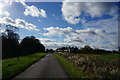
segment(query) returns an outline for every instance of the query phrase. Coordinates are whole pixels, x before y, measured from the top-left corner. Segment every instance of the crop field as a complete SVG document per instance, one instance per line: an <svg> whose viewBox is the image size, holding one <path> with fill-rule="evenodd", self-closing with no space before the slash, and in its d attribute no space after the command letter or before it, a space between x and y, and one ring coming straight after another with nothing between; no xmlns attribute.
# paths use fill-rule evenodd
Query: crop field
<svg viewBox="0 0 120 80"><path fill-rule="evenodd" d="M13 58L6 59L2 61L2 77L5 78L11 78L15 76L19 73L23 71L35 62L40 59L47 54L45 53L36 53L31 55L25 56L24 56Z"/></svg>
<svg viewBox="0 0 120 80"><path fill-rule="evenodd" d="M98 78L102 79L106 78L115 79L113 78L118 79L120 76L120 67L119 63L120 59L118 58L120 58L120 54L100 54L102 55L96 54L74 54L68 53L70 54L64 53L60 53L59 55L65 59L66 59L73 64L74 64L75 68L76 66L78 70L87 75L87 78Z"/></svg>

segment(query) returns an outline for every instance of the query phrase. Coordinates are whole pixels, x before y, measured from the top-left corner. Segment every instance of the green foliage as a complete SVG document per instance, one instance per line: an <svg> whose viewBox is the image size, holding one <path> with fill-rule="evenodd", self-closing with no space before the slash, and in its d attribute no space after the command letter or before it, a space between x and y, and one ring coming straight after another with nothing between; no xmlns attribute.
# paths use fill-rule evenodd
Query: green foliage
<svg viewBox="0 0 120 80"><path fill-rule="evenodd" d="M78 70L78 68L76 67L66 59L61 56L57 54L54 54L57 59L61 65L62 65L65 70L69 75L71 78L87 78L87 76L85 75L86 74Z"/></svg>
<svg viewBox="0 0 120 80"><path fill-rule="evenodd" d="M13 77L27 68L35 62L47 54L43 53L37 53L35 54L30 55L26 56L23 56L15 58L11 58L3 60L2 63L2 71L3 69L2 76L4 78L12 78Z"/></svg>

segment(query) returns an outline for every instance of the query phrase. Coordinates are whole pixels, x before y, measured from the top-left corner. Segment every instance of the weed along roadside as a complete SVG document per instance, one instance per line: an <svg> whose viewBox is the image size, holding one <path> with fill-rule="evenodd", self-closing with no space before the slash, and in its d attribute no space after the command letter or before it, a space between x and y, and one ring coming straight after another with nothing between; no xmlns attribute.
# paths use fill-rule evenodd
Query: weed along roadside
<svg viewBox="0 0 120 80"><path fill-rule="evenodd" d="M68 75L72 78L87 78L87 74L84 73L79 70L79 69L66 59L58 54L55 53L54 55L57 59L60 64L64 69L66 72L67 74L68 72Z"/></svg>
<svg viewBox="0 0 120 80"><path fill-rule="evenodd" d="M98 78L104 79L108 78L113 80L116 79L114 80L119 80L120 71L118 70L120 69L118 65L119 63L120 54L100 54L102 55L98 54L74 54L70 53L72 54L68 53L61 53L57 54L54 54L58 60L59 62L64 68L69 75L73 78L85 78L83 77L87 78L92 79L96 78L94 79L100 79ZM82 73L86 75L82 75L79 73ZM77 74L77 71L81 71L79 72Z"/></svg>
<svg viewBox="0 0 120 80"><path fill-rule="evenodd" d="M45 53L34 53L36 54L27 55L29 56L24 56L13 58L6 59L2 61L2 72L3 70L2 74L2 78L13 78L14 77L26 69L34 63L45 56L47 54Z"/></svg>

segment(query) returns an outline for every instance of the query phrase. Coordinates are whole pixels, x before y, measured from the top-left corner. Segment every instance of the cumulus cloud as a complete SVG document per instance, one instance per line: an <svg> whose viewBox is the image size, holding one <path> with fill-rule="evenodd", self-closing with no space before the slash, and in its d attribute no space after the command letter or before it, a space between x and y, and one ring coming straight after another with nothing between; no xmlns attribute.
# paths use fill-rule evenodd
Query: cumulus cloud
<svg viewBox="0 0 120 80"><path fill-rule="evenodd" d="M101 28L99 29L103 28L102 29L107 31L105 32L118 32L118 16L114 16L113 18L107 19L103 19L96 21L92 21L83 23L83 27L86 28L90 27L97 28ZM103 32L104 34L104 31Z"/></svg>
<svg viewBox="0 0 120 80"><path fill-rule="evenodd" d="M93 48L99 48L103 49L103 48L107 50L117 50L117 46L118 46L117 40L118 40L116 35L117 33L116 31L116 33L112 35L109 33L105 31L107 30L98 29L94 29L95 31L91 33L91 30L89 29L86 29L82 30L74 30L76 31L75 33L73 32L66 34L61 31L61 35L64 35L64 38L59 37L59 38L57 39L61 41L65 43L60 43L59 46L58 45L57 43L59 42L54 41L51 43L47 42L49 43L43 43L46 44L48 46L49 46L51 47L50 48L54 46L54 49L56 46L59 47L70 45L71 46L73 46L71 45L76 46L80 48L86 45L89 45ZM53 32L57 34L53 34L53 35L59 36L58 32ZM47 35L52 36L52 34L51 34L47 34ZM110 42L108 43L102 43L104 42ZM53 45L51 46L49 45Z"/></svg>
<svg viewBox="0 0 120 80"><path fill-rule="evenodd" d="M82 30L76 30L70 27L65 28L55 27L48 27L50 28L45 28L43 29L48 31L48 33L43 34L46 36L55 36L53 35L59 36L63 36L61 35L66 36L71 36L72 34L72 36L85 34L86 35L93 35L91 36L96 35L98 34L90 28L89 28ZM59 34L58 35L58 33L59 33Z"/></svg>
<svg viewBox="0 0 120 80"><path fill-rule="evenodd" d="M64 28L54 27L50 27L48 28L43 28L48 31L48 32L43 35L48 36L56 36L60 39L58 40L61 40L69 44L69 45L72 44L74 45L75 43L76 45L80 44L79 47L85 43L87 43L86 37L87 39L88 37L91 38L94 36L97 36L99 34L97 33L91 29L90 28L82 30L76 30L70 27ZM63 36L65 37L62 37Z"/></svg>
<svg viewBox="0 0 120 80"><path fill-rule="evenodd" d="M43 9L39 9L35 6L34 5L28 6L25 2L25 0L18 0L18 2L20 2L25 8L24 15L27 16L29 15L35 17L47 17L46 11Z"/></svg>
<svg viewBox="0 0 120 80"><path fill-rule="evenodd" d="M4 24L8 24L14 26L27 29L30 30L34 30L38 31L40 30L36 28L36 26L30 23L28 23L21 19L16 19L14 20L8 17L2 17L4 18L0 18L0 23Z"/></svg>
<svg viewBox="0 0 120 80"><path fill-rule="evenodd" d="M40 10L36 7L32 5L33 6L27 6L24 12L25 17L26 16L30 15L34 17L39 17L39 16L43 17L47 17L46 13L44 9L40 9Z"/></svg>
<svg viewBox="0 0 120 80"><path fill-rule="evenodd" d="M43 34L46 36L51 36L55 35L59 36L66 35L70 35L72 33L73 36L75 32L76 35L78 33L70 27L65 28L55 27L48 27L50 28L45 28L43 29L48 31L48 33ZM59 34L58 35L58 33L59 33Z"/></svg>
<svg viewBox="0 0 120 80"><path fill-rule="evenodd" d="M109 50L117 50L118 48L118 21L117 17L112 17L114 18L107 19L103 19L96 21L85 22L83 25L83 26L87 26L83 29L79 29L79 31L77 28L77 30L70 27L63 28L55 27L43 28L48 32L43 34L46 36L50 36L49 37L53 36L57 36L59 38L57 39L61 41L64 42L59 44L64 46L69 45L73 45L79 47L79 48L85 46L85 45L89 45L93 48L99 48ZM57 41L55 46L54 44L54 46L61 47L57 45ZM94 26L92 27L89 26ZM62 43L67 43L65 44Z"/></svg>
<svg viewBox="0 0 120 80"><path fill-rule="evenodd" d="M88 15L92 17L100 17L104 15L105 14L113 16L117 11L117 6L113 5L113 3L98 2L69 2L69 0L64 0L62 5L61 12L62 10L62 14L65 20L70 23L72 24L76 24L83 21L81 18L79 18L83 12L85 16L89 16Z"/></svg>
<svg viewBox="0 0 120 80"><path fill-rule="evenodd" d="M0 1L0 15L3 16L8 16L6 17L10 16L10 13L4 10L3 10L5 6L8 6L10 4L6 5L5 1ZM6 1L7 3L7 0Z"/></svg>

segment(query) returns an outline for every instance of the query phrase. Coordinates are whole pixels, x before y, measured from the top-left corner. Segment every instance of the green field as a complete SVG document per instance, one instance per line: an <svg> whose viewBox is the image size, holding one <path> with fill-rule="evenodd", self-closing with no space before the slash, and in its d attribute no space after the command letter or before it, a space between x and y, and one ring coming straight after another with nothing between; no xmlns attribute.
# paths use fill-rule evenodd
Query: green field
<svg viewBox="0 0 120 80"><path fill-rule="evenodd" d="M37 61L46 55L46 53L34 53L36 54L27 55L29 56L24 56L13 58L6 59L2 61L2 77L5 78L12 78L18 74L23 71L35 62Z"/></svg>
<svg viewBox="0 0 120 80"><path fill-rule="evenodd" d="M98 56L103 59L106 60L119 59L120 58L120 54L80 54L78 55L90 56Z"/></svg>
<svg viewBox="0 0 120 80"><path fill-rule="evenodd" d="M120 77L120 75L119 77L120 73L119 68L120 70L119 64L120 58L120 54L78 54L66 53L63 53L59 54L55 54L56 57L60 63L64 68L67 73L73 78L102 78L100 79L109 78L113 79L117 78L116 79Z"/></svg>

